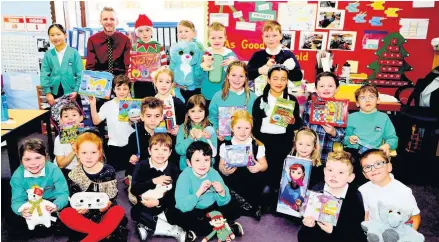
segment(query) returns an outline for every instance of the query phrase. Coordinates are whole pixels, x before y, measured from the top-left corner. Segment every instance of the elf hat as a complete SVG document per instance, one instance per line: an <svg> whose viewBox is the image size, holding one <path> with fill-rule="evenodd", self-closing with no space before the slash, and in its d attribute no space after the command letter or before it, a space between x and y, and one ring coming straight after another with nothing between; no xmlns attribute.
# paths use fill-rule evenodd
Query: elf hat
<svg viewBox="0 0 439 242"><path fill-rule="evenodd" d="M153 28L152 23L152 21L144 14L140 14L138 18L135 23L135 30L136 30L140 27L144 26L148 27Z"/></svg>
<svg viewBox="0 0 439 242"><path fill-rule="evenodd" d="M220 212L216 211L212 211L210 212L206 215L206 216L211 219L214 219L223 218L223 216Z"/></svg>

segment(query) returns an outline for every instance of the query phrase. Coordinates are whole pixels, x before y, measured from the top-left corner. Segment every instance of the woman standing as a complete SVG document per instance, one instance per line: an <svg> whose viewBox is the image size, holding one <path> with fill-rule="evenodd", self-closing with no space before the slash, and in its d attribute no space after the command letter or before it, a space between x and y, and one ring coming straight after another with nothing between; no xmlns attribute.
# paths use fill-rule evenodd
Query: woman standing
<svg viewBox="0 0 439 242"><path fill-rule="evenodd" d="M48 50L45 54L42 62L40 78L41 86L45 95L46 95L48 102L51 106L55 104L55 99L63 95L70 94L70 98L72 101L79 100L77 92L79 87L83 68L81 57L78 52L78 51L66 45L66 31L62 25L58 24L53 24L48 28L48 33L50 41L54 46L55 48Z"/></svg>

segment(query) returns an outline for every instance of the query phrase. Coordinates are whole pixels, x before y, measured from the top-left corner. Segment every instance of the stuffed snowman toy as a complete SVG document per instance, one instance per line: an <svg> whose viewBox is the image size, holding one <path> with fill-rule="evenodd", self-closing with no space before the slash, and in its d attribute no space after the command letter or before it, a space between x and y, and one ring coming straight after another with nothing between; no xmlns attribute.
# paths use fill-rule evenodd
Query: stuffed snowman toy
<svg viewBox="0 0 439 242"><path fill-rule="evenodd" d="M51 221L55 222L56 218L52 216L50 212L46 210L46 206L56 208L56 205L51 202L47 200L43 199L43 189L38 186L33 186L32 188L27 190L28 197L28 201L19 208L18 211L20 213L25 209L30 209L29 212L32 216L26 219L29 230L34 230L35 226L41 224L48 228L51 226Z"/></svg>

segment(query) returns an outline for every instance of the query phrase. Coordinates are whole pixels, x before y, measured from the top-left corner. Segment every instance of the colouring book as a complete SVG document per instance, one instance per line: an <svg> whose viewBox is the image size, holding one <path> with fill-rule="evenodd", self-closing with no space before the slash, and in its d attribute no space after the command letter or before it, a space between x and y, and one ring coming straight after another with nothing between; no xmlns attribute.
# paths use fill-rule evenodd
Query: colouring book
<svg viewBox="0 0 439 242"><path fill-rule="evenodd" d="M142 99L123 99L119 100L119 112L118 119L119 121L128 122L129 118L136 117L140 117L141 107L141 105Z"/></svg>
<svg viewBox="0 0 439 242"><path fill-rule="evenodd" d="M113 75L108 72L103 72L84 70L82 73L82 77L78 94L86 96L93 96L97 98L110 99L111 91L112 87Z"/></svg>
<svg viewBox="0 0 439 242"><path fill-rule="evenodd" d="M78 124L80 125L60 125L60 143L63 144L70 144L76 140L78 136L84 132L85 132L84 124L82 123Z"/></svg>
<svg viewBox="0 0 439 242"><path fill-rule="evenodd" d="M218 114L218 124L219 126L218 135L223 136L231 136L231 118L234 112L238 110L245 110L248 108L245 106L233 106L229 107L219 107Z"/></svg>
<svg viewBox="0 0 439 242"><path fill-rule="evenodd" d="M305 204L302 209L303 209L303 217L311 216L317 221L330 223L334 226L336 226L342 204L342 200L336 198L330 195L325 194L318 192L312 191L308 191L306 199Z"/></svg>
<svg viewBox="0 0 439 242"><path fill-rule="evenodd" d="M309 124L327 124L338 127L346 127L347 125L348 110L349 100L340 100L332 98L322 98L314 96L311 103L310 108L310 117Z"/></svg>
<svg viewBox="0 0 439 242"><path fill-rule="evenodd" d="M301 217L301 213L300 210L304 202L309 181L311 173L312 161L307 159L300 158L295 156L287 156L284 162L284 166L281 179L278 199L277 206L277 212L283 213L289 215L297 217Z"/></svg>
<svg viewBox="0 0 439 242"><path fill-rule="evenodd" d="M295 101L283 99L284 98L278 98L276 103L271 114L269 122L276 125L287 128L286 127L293 121L294 121L294 115Z"/></svg>
<svg viewBox="0 0 439 242"><path fill-rule="evenodd" d="M227 145L225 146L226 152L225 163L227 167L243 167L252 166L255 164L253 160L252 149L251 145Z"/></svg>
<svg viewBox="0 0 439 242"><path fill-rule="evenodd" d="M131 81L145 81L152 82L153 78L150 74L160 68L161 64L160 59L160 53L139 52L131 51L131 55L130 64L128 71L128 76Z"/></svg>

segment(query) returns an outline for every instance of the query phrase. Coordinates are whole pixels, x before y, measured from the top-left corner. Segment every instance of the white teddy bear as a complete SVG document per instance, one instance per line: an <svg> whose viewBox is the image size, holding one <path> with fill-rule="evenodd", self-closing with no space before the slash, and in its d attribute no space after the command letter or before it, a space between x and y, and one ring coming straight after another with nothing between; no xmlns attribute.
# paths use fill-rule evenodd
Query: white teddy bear
<svg viewBox="0 0 439 242"><path fill-rule="evenodd" d="M27 190L28 197L28 201L19 208L18 211L20 213L25 209L30 209L29 212L31 215L31 217L26 219L29 230L34 230L35 226L41 224L48 228L51 226L51 221L55 222L57 219L52 216L50 212L46 210L46 205L51 207L56 208L56 205L51 202L47 200L43 199L43 189L38 186L33 186L32 188Z"/></svg>
<svg viewBox="0 0 439 242"><path fill-rule="evenodd" d="M151 189L142 194L142 200L153 199L157 199L157 200L163 197L166 192L172 189L172 184L169 184L164 186L160 184L157 184L155 189Z"/></svg>

